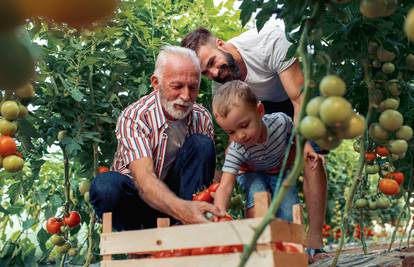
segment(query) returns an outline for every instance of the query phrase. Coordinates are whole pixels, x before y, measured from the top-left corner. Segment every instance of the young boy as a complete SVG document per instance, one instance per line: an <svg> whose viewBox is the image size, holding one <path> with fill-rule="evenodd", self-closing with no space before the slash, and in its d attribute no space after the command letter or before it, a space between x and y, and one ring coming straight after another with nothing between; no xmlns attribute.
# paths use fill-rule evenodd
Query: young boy
<svg viewBox="0 0 414 267"><path fill-rule="evenodd" d="M278 177L293 126L292 121L285 113L264 114L264 108L247 84L241 81L232 81L224 84L216 91L213 100L213 112L219 126L228 134L231 141L226 154L224 165L222 169L223 173L220 183L215 195L214 205L226 212L236 180L246 194L246 217L253 217L254 195L257 192L267 191L273 194L278 192L282 182ZM281 204L276 216L283 219L292 221L292 205L298 203L297 191L295 184L291 188ZM248 171L238 176L241 166L247 167Z"/></svg>

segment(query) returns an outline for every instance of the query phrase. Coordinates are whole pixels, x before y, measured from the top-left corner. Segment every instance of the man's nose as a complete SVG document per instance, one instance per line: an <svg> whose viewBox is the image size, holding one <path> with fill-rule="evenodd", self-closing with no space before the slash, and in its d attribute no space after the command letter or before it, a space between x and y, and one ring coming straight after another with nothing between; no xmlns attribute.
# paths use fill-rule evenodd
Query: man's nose
<svg viewBox="0 0 414 267"><path fill-rule="evenodd" d="M191 91L190 93L190 88L186 87L184 87L181 93L180 97L183 101L187 102L190 101L191 97L190 96Z"/></svg>

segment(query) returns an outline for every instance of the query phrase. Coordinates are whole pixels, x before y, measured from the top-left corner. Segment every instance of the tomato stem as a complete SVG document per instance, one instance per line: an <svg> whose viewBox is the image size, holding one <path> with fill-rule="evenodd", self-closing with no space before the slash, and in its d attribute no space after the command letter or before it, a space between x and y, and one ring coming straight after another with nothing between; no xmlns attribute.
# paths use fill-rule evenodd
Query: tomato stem
<svg viewBox="0 0 414 267"><path fill-rule="evenodd" d="M245 245L243 253L241 256L241 260L238 266L241 267L245 266L250 256L256 248L257 241L265 229L275 217L275 215L290 187L295 184L296 180L302 171L303 169L303 157L304 141L302 136L299 133L296 137L296 152L294 164L291 171L282 185L278 193L274 195L268 211L263 220L257 228L252 239L248 245ZM311 96L311 90L314 89L310 87L311 75L311 64L308 57L307 44L306 46L309 31L316 23L306 23L302 24L303 29L299 43L298 52L302 60L304 79L304 84L303 101L301 104L301 108L299 113L298 122L303 118L305 114L306 104L309 100ZM311 17L306 20L310 19L315 20L323 9L324 5L321 1L317 1L314 5L314 8ZM283 174L287 159L287 152L285 156L281 172L280 170L279 179ZM289 151L292 142L290 142L286 150ZM293 138L295 130L293 130L291 138Z"/></svg>
<svg viewBox="0 0 414 267"><path fill-rule="evenodd" d="M342 218L342 223L341 228L343 235L341 236L340 243L337 250L334 258L331 264L331 267L336 267L341 252L345 242L345 237L348 230L348 217L350 212L352 208L353 199L359 185L363 179L363 172L365 160L365 152L367 144L366 138L363 138L363 143L360 147L360 153L358 165L356 178L351 185L349 194L347 198ZM374 109L372 95L371 91L375 89L375 87L371 85L374 83L369 72L369 65L366 59L363 60L364 74L364 80L367 86L368 90L368 102L369 107L365 122L365 136L369 135L368 134L368 130L371 117Z"/></svg>

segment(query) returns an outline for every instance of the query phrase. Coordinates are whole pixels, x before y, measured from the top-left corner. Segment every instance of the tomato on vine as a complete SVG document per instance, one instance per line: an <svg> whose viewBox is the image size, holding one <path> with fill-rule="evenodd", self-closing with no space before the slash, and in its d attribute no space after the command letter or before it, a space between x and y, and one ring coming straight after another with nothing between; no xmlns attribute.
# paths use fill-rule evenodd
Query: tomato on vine
<svg viewBox="0 0 414 267"><path fill-rule="evenodd" d="M399 191L399 185L395 180L387 178L384 178L379 181L379 190L386 195L394 195L398 193Z"/></svg>
<svg viewBox="0 0 414 267"><path fill-rule="evenodd" d="M71 211L68 216L64 216L64 224L68 226L69 228L73 228L79 225L81 221L81 217L79 213L76 211Z"/></svg>
<svg viewBox="0 0 414 267"><path fill-rule="evenodd" d="M372 152L366 152L365 155L365 159L368 161L374 161L376 158L376 153Z"/></svg>
<svg viewBox="0 0 414 267"><path fill-rule="evenodd" d="M389 150L384 146L377 146L375 150L375 151L377 154L378 155L384 157L388 156L389 154Z"/></svg>
<svg viewBox="0 0 414 267"><path fill-rule="evenodd" d="M61 232L61 227L63 224L62 220L59 219L55 217L52 217L48 219L46 223L46 231L50 234L57 234Z"/></svg>
<svg viewBox="0 0 414 267"><path fill-rule="evenodd" d="M392 172L387 174L386 178L392 179L394 180L400 185L404 183L404 177L405 179L404 173L400 172Z"/></svg>
<svg viewBox="0 0 414 267"><path fill-rule="evenodd" d="M105 173L110 171L110 169L108 167L104 166L99 166L97 169L98 174L100 174Z"/></svg>
<svg viewBox="0 0 414 267"><path fill-rule="evenodd" d="M4 136L0 136L0 156L2 156L2 157L15 154L17 150L17 147L15 141L10 136L6 136L2 135Z"/></svg>

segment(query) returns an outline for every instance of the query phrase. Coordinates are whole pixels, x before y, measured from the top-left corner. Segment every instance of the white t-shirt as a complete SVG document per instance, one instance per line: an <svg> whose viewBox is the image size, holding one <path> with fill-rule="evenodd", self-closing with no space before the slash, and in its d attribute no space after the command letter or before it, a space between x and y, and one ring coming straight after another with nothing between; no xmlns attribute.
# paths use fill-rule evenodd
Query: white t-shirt
<svg viewBox="0 0 414 267"><path fill-rule="evenodd" d="M161 174L161 180L164 180L175 160L178 151L185 142L185 138L188 132L188 127L186 118L179 120L174 121L168 120L168 127L165 132L167 135L167 142L166 151L163 168Z"/></svg>
<svg viewBox="0 0 414 267"><path fill-rule="evenodd" d="M263 28L258 33L256 29L251 29L228 41L235 46L241 55L247 68L247 75L244 81L249 85L260 100L264 101L279 102L286 101L288 97L278 75L294 63L295 57L285 61L286 54L291 44L286 38L283 26L272 20L265 24ZM213 93L221 83L213 82Z"/></svg>

